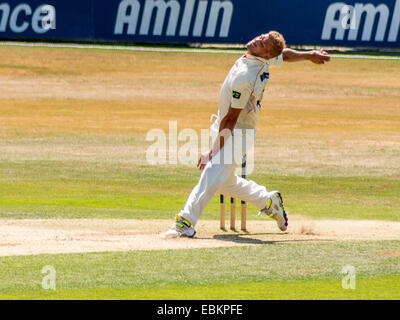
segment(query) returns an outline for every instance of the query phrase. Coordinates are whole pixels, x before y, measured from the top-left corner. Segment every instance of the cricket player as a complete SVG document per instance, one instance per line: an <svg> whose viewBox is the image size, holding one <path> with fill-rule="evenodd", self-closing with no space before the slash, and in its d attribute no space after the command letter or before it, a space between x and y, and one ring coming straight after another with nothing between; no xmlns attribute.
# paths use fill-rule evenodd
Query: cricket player
<svg viewBox="0 0 400 320"><path fill-rule="evenodd" d="M267 191L266 187L259 185L253 181L244 179L235 174L236 167L240 164L242 155L246 154L253 145L258 114L261 110L261 103L264 91L269 78L269 65L281 66L283 61L291 62L308 60L316 64L323 64L330 60L329 54L322 50L315 50L302 52L286 48L285 40L281 34L275 31L271 31L255 38L246 44L247 53L237 60L228 74L221 88L218 113L215 121L211 127L212 132L216 133L211 150L201 155L197 166L202 172L198 182L190 194L182 211L176 215L176 220L172 227L162 236L166 238L187 237L194 237L196 233L194 228L204 209L213 196L217 192L251 203L260 210L259 214L263 213L276 221L280 230L285 231L288 225L288 218L283 206L282 196L279 191ZM239 153L241 157L235 157L235 153ZM239 138L240 142L235 144Z"/></svg>

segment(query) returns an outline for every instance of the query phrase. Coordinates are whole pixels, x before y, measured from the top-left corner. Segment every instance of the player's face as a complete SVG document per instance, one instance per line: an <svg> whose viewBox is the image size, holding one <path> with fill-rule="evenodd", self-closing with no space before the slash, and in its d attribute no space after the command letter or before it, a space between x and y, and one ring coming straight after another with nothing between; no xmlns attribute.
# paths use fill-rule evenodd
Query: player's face
<svg viewBox="0 0 400 320"><path fill-rule="evenodd" d="M272 41L269 37L269 34L263 34L253 39L249 42L248 42L246 46L250 54L261 57L267 59L269 59L273 58L270 52L272 51L273 45Z"/></svg>

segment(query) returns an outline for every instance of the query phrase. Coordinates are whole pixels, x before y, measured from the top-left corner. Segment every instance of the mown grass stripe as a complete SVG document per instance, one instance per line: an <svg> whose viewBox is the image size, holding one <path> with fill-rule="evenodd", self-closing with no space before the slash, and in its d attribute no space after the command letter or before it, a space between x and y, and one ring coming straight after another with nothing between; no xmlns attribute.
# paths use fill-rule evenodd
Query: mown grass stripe
<svg viewBox="0 0 400 320"><path fill-rule="evenodd" d="M329 279L285 281L274 281L252 282L237 284L194 286L169 286L150 288L98 288L67 290L43 290L36 292L24 292L8 294L0 294L0 299L5 300L21 299L70 300L140 300L283 300L291 300L314 299L323 300L327 299L344 300L364 299L369 300L400 300L400 277L392 276L380 276L378 277L356 279L354 289L343 287L341 278Z"/></svg>

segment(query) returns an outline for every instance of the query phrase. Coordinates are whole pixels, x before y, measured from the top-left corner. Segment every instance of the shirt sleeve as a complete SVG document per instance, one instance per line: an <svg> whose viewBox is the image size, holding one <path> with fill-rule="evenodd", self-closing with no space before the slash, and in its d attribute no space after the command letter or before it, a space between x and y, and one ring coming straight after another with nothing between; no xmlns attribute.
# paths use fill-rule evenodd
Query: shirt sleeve
<svg viewBox="0 0 400 320"><path fill-rule="evenodd" d="M231 107L237 109L244 109L250 98L251 92L252 92L252 88L250 83L245 81L240 81L240 79L238 79L238 80L234 82L232 86L231 99Z"/></svg>
<svg viewBox="0 0 400 320"><path fill-rule="evenodd" d="M283 62L283 54L281 53L280 55L274 58L270 59L269 60L270 65L279 66L277 67L282 66Z"/></svg>

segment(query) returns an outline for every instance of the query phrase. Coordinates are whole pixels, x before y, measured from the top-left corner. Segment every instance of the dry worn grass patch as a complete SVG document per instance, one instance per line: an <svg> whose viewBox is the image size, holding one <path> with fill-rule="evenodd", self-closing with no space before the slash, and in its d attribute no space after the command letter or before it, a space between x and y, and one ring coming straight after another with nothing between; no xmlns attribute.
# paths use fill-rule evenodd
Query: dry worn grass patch
<svg viewBox="0 0 400 320"><path fill-rule="evenodd" d="M104 151L97 142L75 145L67 141L51 141L50 137L83 136L115 138L115 149L111 151L115 161L130 159L145 165L146 133L153 128L168 130L168 121L178 121L178 131L188 127L198 131L208 127L210 115L217 111L219 87L232 64L240 55L223 54L161 53L48 48L23 48L0 46L0 120L1 154L3 159L14 159L18 154L20 160L37 158L58 159L63 152L68 158L102 159L95 153ZM266 173L352 175L378 176L400 174L400 80L400 63L396 61L334 59L328 65L318 66L308 63L285 63L282 68L273 68L260 113L256 149L256 167ZM117 136L133 136L135 140L131 147L119 144ZM27 137L34 139L31 146L19 142Z"/></svg>

